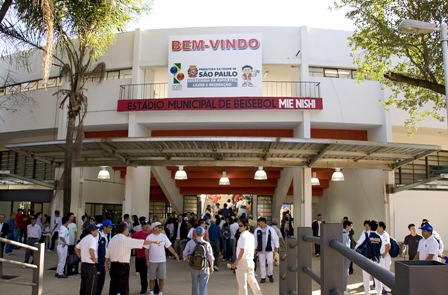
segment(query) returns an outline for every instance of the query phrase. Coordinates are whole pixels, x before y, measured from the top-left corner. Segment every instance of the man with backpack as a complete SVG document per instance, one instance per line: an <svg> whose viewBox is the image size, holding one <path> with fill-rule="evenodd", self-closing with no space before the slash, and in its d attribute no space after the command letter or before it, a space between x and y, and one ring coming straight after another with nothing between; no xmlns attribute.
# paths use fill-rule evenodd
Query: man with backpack
<svg viewBox="0 0 448 295"><path fill-rule="evenodd" d="M188 259L188 261L191 273L192 283L192 295L207 295L207 286L210 275L215 271L213 266L215 258L214 259L212 247L209 242L205 241L203 238L205 230L202 226L199 226L195 229L196 233L196 238L191 240L187 243L183 253L184 260Z"/></svg>
<svg viewBox="0 0 448 295"><path fill-rule="evenodd" d="M368 252L363 255L374 262L379 264L380 260L380 253L382 244L382 240L376 231L378 227L378 222L374 220L365 220L364 225L365 229L358 240L355 250L365 245L367 245ZM362 272L363 276L363 283L365 295L370 295L370 274L363 270ZM374 277L377 294L381 294L381 289L378 288L380 281L375 278Z"/></svg>

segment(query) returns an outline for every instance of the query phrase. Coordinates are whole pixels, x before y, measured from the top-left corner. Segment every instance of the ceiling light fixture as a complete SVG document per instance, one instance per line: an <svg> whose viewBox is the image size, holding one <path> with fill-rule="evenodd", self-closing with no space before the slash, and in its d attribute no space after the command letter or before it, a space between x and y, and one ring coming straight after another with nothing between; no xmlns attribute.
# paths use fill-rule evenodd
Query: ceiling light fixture
<svg viewBox="0 0 448 295"><path fill-rule="evenodd" d="M316 176L316 172L314 172L312 173L311 184L313 186L320 185L320 181L319 180Z"/></svg>
<svg viewBox="0 0 448 295"><path fill-rule="evenodd" d="M344 176L342 172L341 171L340 172L341 168L335 168L335 172L332 175L332 176L331 180L334 181L344 181Z"/></svg>
<svg viewBox="0 0 448 295"><path fill-rule="evenodd" d="M174 179L177 180L186 180L188 179L186 171L183 170L183 167L185 166L180 165L178 171L176 171Z"/></svg>
<svg viewBox="0 0 448 295"><path fill-rule="evenodd" d="M219 185L230 185L230 181L228 177L226 175L226 171L223 171L222 174L222 176L219 181Z"/></svg>
<svg viewBox="0 0 448 295"><path fill-rule="evenodd" d="M257 171L256 171L254 176L254 180L267 180L267 175L265 171L263 170L263 166L259 166Z"/></svg>
<svg viewBox="0 0 448 295"><path fill-rule="evenodd" d="M110 174L108 170L107 169L106 170L107 166L101 166L101 169L98 174L98 179L110 179Z"/></svg>

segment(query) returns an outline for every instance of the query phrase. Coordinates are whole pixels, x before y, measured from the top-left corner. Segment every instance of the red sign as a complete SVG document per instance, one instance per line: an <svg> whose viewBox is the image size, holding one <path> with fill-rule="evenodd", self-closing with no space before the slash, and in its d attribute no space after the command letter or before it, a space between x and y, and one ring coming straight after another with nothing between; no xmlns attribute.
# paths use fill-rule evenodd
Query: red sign
<svg viewBox="0 0 448 295"><path fill-rule="evenodd" d="M294 97L200 97L196 98L146 99L124 100L118 100L117 112L155 111L186 110L323 110L323 105L322 98Z"/></svg>

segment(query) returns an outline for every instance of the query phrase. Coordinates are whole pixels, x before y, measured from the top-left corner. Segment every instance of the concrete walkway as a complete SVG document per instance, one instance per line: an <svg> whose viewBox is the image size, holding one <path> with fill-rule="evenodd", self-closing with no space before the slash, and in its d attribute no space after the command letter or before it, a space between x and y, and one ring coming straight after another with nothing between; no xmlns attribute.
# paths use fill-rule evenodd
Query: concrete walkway
<svg viewBox="0 0 448 295"><path fill-rule="evenodd" d="M55 278L55 267L57 263L57 256L56 252L45 252L45 266L44 275L43 294L48 295L66 295L79 294L80 275L74 275L64 279ZM167 264L167 278L165 284L164 295L186 295L191 294L191 281L189 269L186 262L177 262L174 260L169 260ZM236 279L232 271L227 269L224 262L220 262L220 271L214 273L211 277L208 286L210 294L238 294L238 289ZM3 264L3 275L16 276L13 281L31 282L32 274L32 270L8 264ZM22 295L31 294L31 287L0 283L0 294L17 294ZM355 266L355 274L349 277L349 283L352 290L351 294L364 294L361 284L362 280L361 270ZM278 267L274 267L274 273L275 283L266 282L260 285L263 294L279 294L279 278ZM130 288L130 294L139 294L140 290L139 276L135 274L134 260L132 258L131 263ZM22 261L24 260L24 250L15 250L13 256L6 256L7 259ZM103 294L108 294L110 280L107 273ZM320 261L319 258L313 257L313 267L318 273ZM320 294L319 287L315 282L313 285L313 295ZM374 290L371 294L375 294Z"/></svg>

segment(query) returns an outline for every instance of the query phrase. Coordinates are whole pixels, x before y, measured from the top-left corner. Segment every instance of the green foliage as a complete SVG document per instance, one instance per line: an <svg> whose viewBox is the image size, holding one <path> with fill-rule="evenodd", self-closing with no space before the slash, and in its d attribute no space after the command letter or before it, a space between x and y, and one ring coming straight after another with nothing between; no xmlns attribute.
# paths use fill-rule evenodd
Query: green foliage
<svg viewBox="0 0 448 295"><path fill-rule="evenodd" d="M385 84L392 90L392 94L385 103L386 109L393 105L408 112L409 116L405 123L410 134L416 130L418 122L430 117L443 121L444 117L439 115L440 111L446 108L445 97L440 90L444 83L442 48L440 41L440 33L422 34L418 35L399 33L398 26L402 20L411 19L434 23L438 25L447 21L448 9L448 2L441 0L334 0L334 8L349 8L345 16L354 22L356 29L349 41L353 51L352 55L357 66L357 79L364 80L368 78L377 80ZM398 74L399 79L392 79L390 74Z"/></svg>

